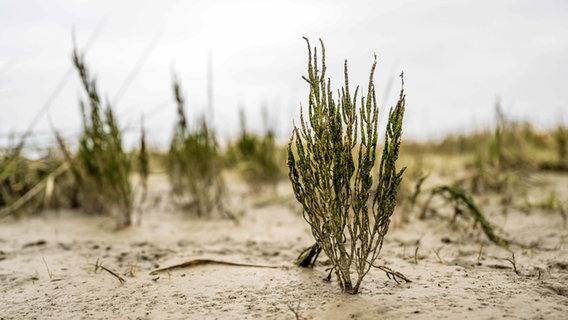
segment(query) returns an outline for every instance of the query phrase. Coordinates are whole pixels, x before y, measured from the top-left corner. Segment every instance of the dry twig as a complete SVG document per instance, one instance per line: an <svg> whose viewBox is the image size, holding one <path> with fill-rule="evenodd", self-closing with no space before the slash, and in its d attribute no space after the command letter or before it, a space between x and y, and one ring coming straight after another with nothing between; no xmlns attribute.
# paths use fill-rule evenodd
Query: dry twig
<svg viewBox="0 0 568 320"><path fill-rule="evenodd" d="M385 272L388 278L394 280L397 284L401 284L400 283L397 279L397 278L403 280L408 283L413 282L410 280L401 273L390 268L385 266L381 266L373 265L372 266Z"/></svg>
<svg viewBox="0 0 568 320"><path fill-rule="evenodd" d="M107 272L117 278L121 284L123 284L127 281L125 279L115 272L107 268L102 265L102 263L101 261L100 263L98 258L97 261L95 265L95 272L97 272L99 268Z"/></svg>
<svg viewBox="0 0 568 320"><path fill-rule="evenodd" d="M208 259L194 259L178 264L167 267L154 270L149 273L151 275L156 275L163 272L168 272L175 269L205 265L213 265L211 264L234 266L247 267L260 268L283 269L287 269L291 267L287 266L277 266L261 265L231 262L223 261Z"/></svg>

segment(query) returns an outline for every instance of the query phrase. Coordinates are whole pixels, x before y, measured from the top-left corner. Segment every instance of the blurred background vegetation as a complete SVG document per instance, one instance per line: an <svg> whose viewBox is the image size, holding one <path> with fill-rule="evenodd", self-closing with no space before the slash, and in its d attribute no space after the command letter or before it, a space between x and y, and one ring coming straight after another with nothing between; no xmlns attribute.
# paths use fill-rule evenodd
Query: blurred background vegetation
<svg viewBox="0 0 568 320"><path fill-rule="evenodd" d="M43 209L79 208L91 214L110 214L108 205L116 206L122 215L121 224L129 225L126 215L130 216L134 208L134 191L143 189L133 187L132 181L143 183L149 175L166 173L170 178L171 189L174 199L186 193L185 205L195 200L195 193L203 192L205 185L214 185L213 181L223 179L226 175L243 181L252 195L272 189L286 177L284 144L278 144L270 127L265 124L265 131L259 134L248 129L245 116L241 113L239 134L224 145L217 145L214 129L209 127L202 117L191 113L192 125L190 130L183 103L178 103L179 121L173 125L173 135L169 151L147 146L145 141L152 133L141 131L139 148L123 151L121 144L123 132L119 126L120 122L109 107L102 113L96 93L87 91L89 107L84 106L84 131L77 142L59 137L61 144L31 149L26 147L26 136L14 140L14 144L0 149L0 218L40 213ZM445 163L436 174L450 176L452 181L474 195L491 192L499 195L504 203L522 199L526 205L532 201L542 206L557 208L564 200L561 195L547 195L546 199L528 200L534 174L550 172L561 174L568 174L568 129L563 123L549 130L541 130L528 122L511 120L499 106L495 107L496 126L464 134L451 134L435 141L420 141L404 140L401 147L401 165L408 166L406 178L402 182L400 197L407 197L406 205L415 203L421 186L432 179L428 174L435 166L431 163L439 160ZM196 215L207 215L212 204L194 207ZM206 192L203 199L218 199L220 195ZM189 183L202 183L190 189ZM78 67L85 68L78 59Z"/></svg>

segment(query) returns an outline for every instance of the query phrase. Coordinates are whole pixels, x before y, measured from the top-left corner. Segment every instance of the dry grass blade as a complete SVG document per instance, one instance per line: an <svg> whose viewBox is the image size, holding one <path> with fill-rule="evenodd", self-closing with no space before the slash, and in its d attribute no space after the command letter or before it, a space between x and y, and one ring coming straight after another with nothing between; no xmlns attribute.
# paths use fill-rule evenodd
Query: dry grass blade
<svg viewBox="0 0 568 320"><path fill-rule="evenodd" d="M296 320L298 320L302 319L299 314L297 310L299 309L299 301L296 307L297 308L292 307L291 305L287 304L288 309L294 314Z"/></svg>
<svg viewBox="0 0 568 320"><path fill-rule="evenodd" d="M7 207L0 210L0 220L7 217L14 213L41 192L45 188L48 181L57 177L64 173L68 170L68 163L63 163L54 171L38 183L24 195Z"/></svg>
<svg viewBox="0 0 568 320"><path fill-rule="evenodd" d="M101 263L97 258L97 261L95 265L95 272L99 270L97 269L101 269L107 272L117 278L121 284L123 284L127 281L117 273L109 269L102 265L102 261Z"/></svg>
<svg viewBox="0 0 568 320"><path fill-rule="evenodd" d="M53 281L53 274L50 269L47 263L47 262L43 256L42 255L42 259L46 268L50 281Z"/></svg>
<svg viewBox="0 0 568 320"><path fill-rule="evenodd" d="M385 266L383 266L371 265L374 267L385 272L388 278L394 280L397 284L401 284L400 283L397 279L403 280L408 283L409 283L413 282L410 280L401 273L390 268Z"/></svg>
<svg viewBox="0 0 568 320"><path fill-rule="evenodd" d="M167 272L176 269L191 267L206 265L222 265L244 267L260 268L279 269L287 269L291 267L287 266L281 266L259 265L255 264L239 263L208 259L196 259L188 261L182 263L154 270L149 273L151 275L156 275L160 273Z"/></svg>
<svg viewBox="0 0 568 320"><path fill-rule="evenodd" d="M516 263L515 256L514 252L511 252L512 256L511 258L504 259L507 261L511 263L513 268L513 271L518 275L519 275L519 271L517 269Z"/></svg>

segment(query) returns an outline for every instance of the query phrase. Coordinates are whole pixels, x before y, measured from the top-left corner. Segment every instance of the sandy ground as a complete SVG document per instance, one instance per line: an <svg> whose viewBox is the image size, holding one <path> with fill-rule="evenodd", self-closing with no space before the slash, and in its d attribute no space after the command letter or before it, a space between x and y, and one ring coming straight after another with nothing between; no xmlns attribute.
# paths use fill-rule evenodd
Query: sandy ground
<svg viewBox="0 0 568 320"><path fill-rule="evenodd" d="M233 199L236 207L246 208L239 225L223 219L191 219L160 201L146 210L139 225L120 231L113 231L113 221L107 217L90 217L72 211L48 212L41 216L17 220L8 219L0 222L0 319L110 319L361 319L568 319L568 230L560 214L535 209L528 213L512 208L507 214L487 212L491 220L508 239L536 246L529 250L513 245L517 274L513 269L511 253L488 242L479 227L474 228L470 221L452 224L449 220L440 217L403 224L394 221L385 242L379 263L401 272L413 282L397 284L379 270L372 270L363 283L360 294L354 296L341 293L336 281L324 282L327 261L323 256L313 270L294 267L293 262L299 252L314 240L293 201L270 202L262 207L250 206L253 201ZM290 268L268 269L219 265L207 265L175 270L158 276L149 275L150 271L196 258L284 266ZM105 270L94 271L96 261L123 276L124 284ZM278 193L285 199L292 195L285 182ZM553 178L557 185L568 185L568 177ZM167 190L157 188L154 194L165 194Z"/></svg>

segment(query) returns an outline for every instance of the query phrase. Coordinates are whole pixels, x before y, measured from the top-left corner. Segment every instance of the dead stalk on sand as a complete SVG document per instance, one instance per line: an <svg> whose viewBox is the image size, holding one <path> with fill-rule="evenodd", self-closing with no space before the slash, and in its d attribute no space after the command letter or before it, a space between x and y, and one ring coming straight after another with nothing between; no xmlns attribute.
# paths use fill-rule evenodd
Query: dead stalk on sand
<svg viewBox="0 0 568 320"><path fill-rule="evenodd" d="M299 309L299 301L296 307L297 308L294 308L288 304L287 306L290 311L294 314L296 320L300 320L301 318L297 310Z"/></svg>
<svg viewBox="0 0 568 320"><path fill-rule="evenodd" d="M414 264L418 264L418 253L419 247L418 245L415 249L414 254Z"/></svg>
<svg viewBox="0 0 568 320"><path fill-rule="evenodd" d="M279 269L287 269L291 267L287 266L278 266L262 265L241 263L222 261L218 260L206 259L194 259L178 264L154 270L149 273L151 275L156 275L160 273L167 272L176 269L188 267L192 267L206 265L212 265L216 264L219 265L236 266L243 267L262 268Z"/></svg>
<svg viewBox="0 0 568 320"><path fill-rule="evenodd" d="M444 261L441 257L439 253L440 253L440 252L443 248L444 247L440 247L436 249L432 249L435 254L437 257L439 261L439 262L443 264L444 262Z"/></svg>
<svg viewBox="0 0 568 320"><path fill-rule="evenodd" d="M388 278L394 280L397 284L401 284L400 283L397 279L397 278L409 283L413 281L410 280L401 273L390 268L385 266L381 266L371 265L374 267L385 272Z"/></svg>
<svg viewBox="0 0 568 320"><path fill-rule="evenodd" d="M477 261L479 265L482 255L483 248L483 244L484 243L480 244L480 248L479 248L477 256Z"/></svg>
<svg viewBox="0 0 568 320"><path fill-rule="evenodd" d="M98 258L95 264L95 272L96 272L100 269L101 269L107 272L117 278L121 284L123 284L127 281L125 279L115 272L109 269L102 265L102 261L101 263L99 260Z"/></svg>
<svg viewBox="0 0 568 320"><path fill-rule="evenodd" d="M507 258L506 260L510 262L512 264L513 270L517 275L519 275L519 271L517 269L515 258L514 252L511 252L511 258Z"/></svg>
<svg viewBox="0 0 568 320"><path fill-rule="evenodd" d="M50 281L53 281L53 274L50 269L44 257L42 255L42 259L45 265Z"/></svg>

